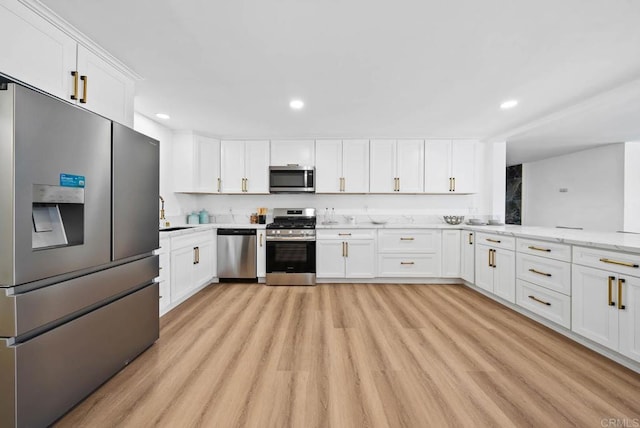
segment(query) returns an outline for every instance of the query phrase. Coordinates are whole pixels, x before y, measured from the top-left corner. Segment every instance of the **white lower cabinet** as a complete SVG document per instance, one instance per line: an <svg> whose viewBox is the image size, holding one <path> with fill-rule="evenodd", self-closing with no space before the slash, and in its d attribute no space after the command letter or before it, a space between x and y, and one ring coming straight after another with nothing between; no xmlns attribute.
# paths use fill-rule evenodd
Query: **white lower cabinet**
<svg viewBox="0 0 640 428"><path fill-rule="evenodd" d="M460 255L460 275L462 279L471 283L475 283L475 233L472 231L464 230L461 234L461 240L460 244L461 248Z"/></svg>
<svg viewBox="0 0 640 428"><path fill-rule="evenodd" d="M636 361L640 361L640 278L612 271L607 271L573 264L572 309L572 330L577 333L595 342L614 350Z"/></svg>
<svg viewBox="0 0 640 428"><path fill-rule="evenodd" d="M519 279L516 279L516 304L524 308L566 328L570 328L571 320L571 297Z"/></svg>
<svg viewBox="0 0 640 428"><path fill-rule="evenodd" d="M182 302L200 288L208 283L215 275L215 235L213 230L196 232L171 238L170 268L171 272L170 290L172 307Z"/></svg>
<svg viewBox="0 0 640 428"><path fill-rule="evenodd" d="M492 247L485 245L476 244L475 285L484 289L512 303L515 303L515 255L514 251Z"/></svg>
<svg viewBox="0 0 640 428"><path fill-rule="evenodd" d="M461 275L461 230L442 230L442 277L447 278L459 278Z"/></svg>
<svg viewBox="0 0 640 428"><path fill-rule="evenodd" d="M441 230L419 229L385 229L378 232L378 276L387 278L400 277L410 277L419 278L432 277L442 277L442 234Z"/></svg>
<svg viewBox="0 0 640 428"><path fill-rule="evenodd" d="M265 230L259 229L255 231L257 235L256 246L256 269L258 278L266 278L266 249Z"/></svg>
<svg viewBox="0 0 640 428"><path fill-rule="evenodd" d="M159 313L162 315L167 312L170 307L171 302L170 283L170 237L161 237L159 242L160 248L154 252L159 256L159 275L157 279L159 287Z"/></svg>
<svg viewBox="0 0 640 428"><path fill-rule="evenodd" d="M316 240L316 278L375 278L375 231L371 230L318 230Z"/></svg>

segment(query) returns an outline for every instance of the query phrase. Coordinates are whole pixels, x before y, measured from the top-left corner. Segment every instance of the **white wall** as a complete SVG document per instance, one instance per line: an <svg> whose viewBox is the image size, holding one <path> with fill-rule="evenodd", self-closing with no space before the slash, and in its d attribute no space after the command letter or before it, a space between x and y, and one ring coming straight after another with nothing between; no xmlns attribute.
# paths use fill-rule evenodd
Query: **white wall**
<svg viewBox="0 0 640 428"><path fill-rule="evenodd" d="M624 230L624 144L613 144L539 161L523 164L522 225L554 227L558 226L581 227L587 230L614 231ZM560 189L567 189L562 193Z"/></svg>
<svg viewBox="0 0 640 428"><path fill-rule="evenodd" d="M160 141L160 194L165 200L165 212L166 216L176 216L182 213L181 205L192 203L193 196L189 195L181 195L173 193L173 172L171 166L171 157L173 133L170 129L138 113L134 113L134 128L135 130Z"/></svg>
<svg viewBox="0 0 640 428"><path fill-rule="evenodd" d="M640 142L628 142L624 144L624 226L623 231L640 233Z"/></svg>

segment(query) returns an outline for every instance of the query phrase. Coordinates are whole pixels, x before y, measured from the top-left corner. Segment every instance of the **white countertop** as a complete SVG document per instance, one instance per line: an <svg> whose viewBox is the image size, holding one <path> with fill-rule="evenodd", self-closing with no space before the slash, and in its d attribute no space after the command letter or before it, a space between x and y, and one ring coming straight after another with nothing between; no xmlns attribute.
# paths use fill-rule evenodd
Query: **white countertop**
<svg viewBox="0 0 640 428"><path fill-rule="evenodd" d="M455 225L450 225L443 223L394 223L378 224L362 222L354 224L342 223L329 225L318 223L316 227L318 230L329 229L455 229L470 230L524 238L528 238L591 247L595 247L612 250L640 253L640 234L605 232L539 227L510 225L496 226L474 226L465 224ZM211 224L192 225L184 224L172 224L172 227L190 227L186 229L160 233L160 237L171 237L201 231L224 228L242 228L262 230L266 228L266 224L232 223L213 223Z"/></svg>

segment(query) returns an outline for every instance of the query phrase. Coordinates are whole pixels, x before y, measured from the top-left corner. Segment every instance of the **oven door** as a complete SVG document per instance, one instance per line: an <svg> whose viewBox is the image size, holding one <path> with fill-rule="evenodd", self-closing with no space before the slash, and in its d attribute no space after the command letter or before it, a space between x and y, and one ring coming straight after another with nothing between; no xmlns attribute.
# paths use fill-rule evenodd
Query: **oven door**
<svg viewBox="0 0 640 428"><path fill-rule="evenodd" d="M306 273L315 274L316 270L316 241L274 240L266 242L266 254L267 258L266 265L266 269L267 273Z"/></svg>

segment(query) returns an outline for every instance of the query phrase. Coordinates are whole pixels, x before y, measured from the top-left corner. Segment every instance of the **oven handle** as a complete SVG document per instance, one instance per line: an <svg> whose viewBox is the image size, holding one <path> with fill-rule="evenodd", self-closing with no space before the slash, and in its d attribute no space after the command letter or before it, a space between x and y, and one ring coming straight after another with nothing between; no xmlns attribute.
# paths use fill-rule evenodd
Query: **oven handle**
<svg viewBox="0 0 640 428"><path fill-rule="evenodd" d="M271 241L272 242L282 242L293 241L297 242L304 241L314 241L317 239L314 237L277 237L267 236L266 239L267 242Z"/></svg>

